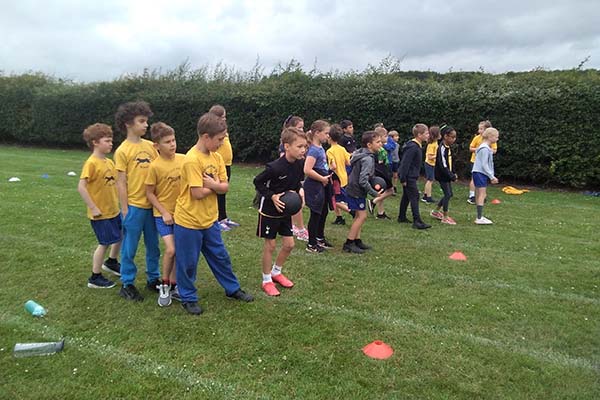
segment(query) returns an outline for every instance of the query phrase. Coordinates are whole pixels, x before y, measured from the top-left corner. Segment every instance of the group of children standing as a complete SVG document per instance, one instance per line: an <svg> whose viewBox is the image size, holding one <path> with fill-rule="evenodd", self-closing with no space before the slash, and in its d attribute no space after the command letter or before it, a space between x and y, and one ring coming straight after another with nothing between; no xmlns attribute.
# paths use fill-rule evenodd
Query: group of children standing
<svg viewBox="0 0 600 400"><path fill-rule="evenodd" d="M221 105L214 106L197 121L198 141L185 155L178 154L174 129L162 122L153 123L150 129L152 142L144 139L152 112L146 102L121 104L115 116L116 127L127 136L115 152L115 162L107 158L112 149L112 129L107 125L98 123L87 127L82 136L92 151L82 170L78 189L88 209L88 217L99 243L93 257L92 275L87 286L94 288L113 288L115 283L102 276L102 269L121 277L120 297L140 302L144 299L134 284L137 270L134 260L142 233L146 250L147 289L158 292L158 305L168 306L173 298L180 301L187 312L194 315L201 314L195 283L200 252L204 256L210 269L228 297L248 302L254 298L241 289L220 233L240 225L227 217L225 196L229 189L230 167L233 154L228 138L225 109ZM397 181L402 187L398 223L411 223L416 230L430 228L420 217L417 181L420 175L423 143L429 140L425 160L427 181L423 201L432 202L431 185L434 179L439 182L444 195L430 215L451 226L457 223L447 214L452 191L451 182L455 181L451 147L456 139L456 132L451 126L431 127L419 123L412 128L413 139L404 144L401 158L398 131L388 132L381 124L361 135L361 147L357 149L352 122L347 119L333 125L323 120L316 120L305 133L302 117L289 116L282 131L278 159L270 162L254 180L258 202L257 236L264 239L262 258L262 289L269 296L280 295L277 285L289 289L295 285L281 270L294 247L294 236L307 241L306 250L311 253L321 253L334 246L325 236L326 219L330 210L336 210L335 224L345 225L342 211L350 214L353 220L342 248L345 252L361 254L370 249L361 239L362 228L370 212L377 208L377 219L390 219L385 212L384 199L396 194ZM485 120L480 125L480 138L474 151L473 181L478 224L492 224L482 213L487 182L497 183L493 169L493 147L498 139L498 132ZM302 209L292 217L284 212L285 205L281 198L287 191L296 191L310 211L308 227L304 227ZM164 242L162 280L159 268L159 234ZM282 236L282 246L275 257L277 235ZM407 218L408 205L411 206L413 221ZM374 183L375 176L382 179L383 184ZM109 258L103 260L110 246ZM329 143L327 152L322 146ZM120 252L121 264L116 260Z"/></svg>

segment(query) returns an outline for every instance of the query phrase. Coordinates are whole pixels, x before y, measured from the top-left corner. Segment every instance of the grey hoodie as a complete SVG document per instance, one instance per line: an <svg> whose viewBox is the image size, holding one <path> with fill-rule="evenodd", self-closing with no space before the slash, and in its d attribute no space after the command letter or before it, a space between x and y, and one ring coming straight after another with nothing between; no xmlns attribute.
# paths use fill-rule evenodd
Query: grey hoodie
<svg viewBox="0 0 600 400"><path fill-rule="evenodd" d="M375 155L366 148L361 148L354 152L351 156L350 162L352 169L349 177L349 181L346 190L347 195L354 198L365 198L369 194L376 197L379 193L370 185L370 180L375 174Z"/></svg>

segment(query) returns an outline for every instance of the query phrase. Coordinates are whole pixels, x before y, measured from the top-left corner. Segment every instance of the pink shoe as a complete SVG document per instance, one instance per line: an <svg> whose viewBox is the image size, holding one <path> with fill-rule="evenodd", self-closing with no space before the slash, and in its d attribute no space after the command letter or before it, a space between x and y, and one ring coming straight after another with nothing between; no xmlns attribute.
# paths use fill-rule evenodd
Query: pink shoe
<svg viewBox="0 0 600 400"><path fill-rule="evenodd" d="M309 235L307 230L305 229L300 229L297 231L296 238L299 240L304 241L308 241L309 239Z"/></svg>
<svg viewBox="0 0 600 400"><path fill-rule="evenodd" d="M450 217L446 217L441 220L441 223L451 225L456 225L456 222Z"/></svg>
<svg viewBox="0 0 600 400"><path fill-rule="evenodd" d="M277 283L286 288L292 288L294 285L294 283L281 273L276 275L271 275L273 281Z"/></svg>
<svg viewBox="0 0 600 400"><path fill-rule="evenodd" d="M281 294L280 293L273 282L267 282L262 284L263 291L269 296L278 296Z"/></svg>
<svg viewBox="0 0 600 400"><path fill-rule="evenodd" d="M439 211L433 210L430 213L430 215L434 218L439 220L443 220L443 213Z"/></svg>

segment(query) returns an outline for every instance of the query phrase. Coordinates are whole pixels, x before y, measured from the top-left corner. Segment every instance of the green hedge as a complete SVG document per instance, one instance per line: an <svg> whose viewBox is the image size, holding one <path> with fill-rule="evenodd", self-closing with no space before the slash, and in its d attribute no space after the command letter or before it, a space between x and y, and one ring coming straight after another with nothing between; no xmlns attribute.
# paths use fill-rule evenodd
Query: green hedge
<svg viewBox="0 0 600 400"><path fill-rule="evenodd" d="M397 129L405 140L409 138L411 126L418 122L429 124L450 123L458 130L456 165L463 176L468 166L468 144L480 120L489 118L502 134L495 166L500 177L538 184L556 184L574 187L600 187L600 151L595 142L600 136L600 74L598 70L540 71L494 75L483 73L456 73L440 74L428 72L380 73L375 70L363 73L331 74L304 73L300 68L289 68L267 76L242 75L223 70L210 76L204 71L188 71L184 69L162 75L152 74L124 77L111 82L80 84L58 80L41 75L0 76L0 141L9 143L84 147L80 134L86 126L95 122L113 123L113 115L118 105L127 101L143 99L149 102L155 114L152 121L162 120L176 128L180 150L188 149L196 140L195 123L200 115L216 102L227 107L232 144L237 161L264 162L274 157L282 121L289 113L304 116L307 126L313 119L324 118L333 121L350 118L354 123L357 136L380 120L389 128Z"/></svg>

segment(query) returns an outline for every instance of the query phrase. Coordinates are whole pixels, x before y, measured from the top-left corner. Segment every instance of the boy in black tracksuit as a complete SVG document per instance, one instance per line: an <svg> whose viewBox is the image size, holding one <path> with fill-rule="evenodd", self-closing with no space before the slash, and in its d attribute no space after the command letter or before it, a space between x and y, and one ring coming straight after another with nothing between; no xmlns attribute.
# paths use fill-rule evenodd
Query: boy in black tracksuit
<svg viewBox="0 0 600 400"><path fill-rule="evenodd" d="M403 193L400 205L398 220L399 223L410 223L406 216L408 205L410 203L413 216L413 228L418 229L426 229L432 226L424 223L420 217L419 208L419 192L417 186L417 181L419 177L422 160L422 142L425 142L429 136L429 131L427 126L423 124L416 124L412 130L414 138L404 145L402 158L399 169L399 180L403 187Z"/></svg>

